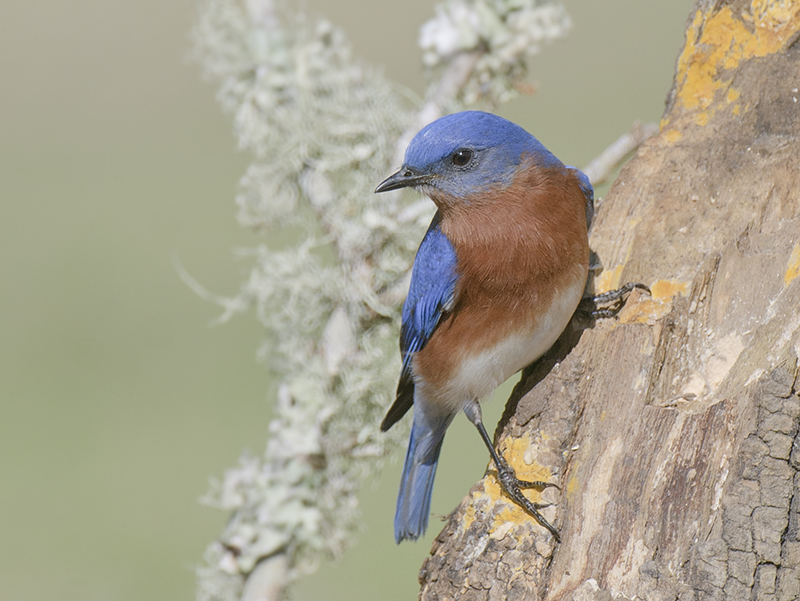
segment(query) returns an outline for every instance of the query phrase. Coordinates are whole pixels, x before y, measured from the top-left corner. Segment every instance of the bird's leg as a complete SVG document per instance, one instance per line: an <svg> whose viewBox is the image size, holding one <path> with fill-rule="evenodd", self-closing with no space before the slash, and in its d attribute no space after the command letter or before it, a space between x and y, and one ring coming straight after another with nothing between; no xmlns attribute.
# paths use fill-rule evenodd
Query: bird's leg
<svg viewBox="0 0 800 601"><path fill-rule="evenodd" d="M604 318L611 318L616 316L625 304L626 296L634 289L640 289L650 293L650 289L644 284L630 282L617 289L590 297L583 298L578 309L593 319ZM607 304L611 305L607 307L600 307Z"/></svg>
<svg viewBox="0 0 800 601"><path fill-rule="evenodd" d="M550 487L558 488L556 484L540 481L525 481L517 478L514 470L496 450L483 424L480 407L477 401L472 401L464 410L468 418L475 426L489 451L498 473L498 480L502 488L509 497L528 512L541 525L551 533L557 542L560 542L560 536L557 530L540 514L539 510L550 505L533 503L523 495L522 489L536 488L541 490Z"/></svg>

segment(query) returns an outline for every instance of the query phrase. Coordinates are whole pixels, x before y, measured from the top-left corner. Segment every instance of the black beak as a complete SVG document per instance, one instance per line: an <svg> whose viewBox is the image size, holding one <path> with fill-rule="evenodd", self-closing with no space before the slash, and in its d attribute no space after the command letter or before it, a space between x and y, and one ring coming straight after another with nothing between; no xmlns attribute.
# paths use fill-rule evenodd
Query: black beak
<svg viewBox="0 0 800 601"><path fill-rule="evenodd" d="M408 167L404 167L387 178L376 187L375 193L379 193L398 189L406 187L414 187L430 181L432 175L426 174L420 174Z"/></svg>

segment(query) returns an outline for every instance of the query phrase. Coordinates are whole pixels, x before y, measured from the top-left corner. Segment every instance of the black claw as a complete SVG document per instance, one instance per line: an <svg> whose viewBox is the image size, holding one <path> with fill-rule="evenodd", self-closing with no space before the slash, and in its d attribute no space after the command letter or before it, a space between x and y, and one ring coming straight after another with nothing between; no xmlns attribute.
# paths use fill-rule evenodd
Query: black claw
<svg viewBox="0 0 800 601"><path fill-rule="evenodd" d="M530 489L534 488L539 490L543 490L547 488L554 488L560 491L560 487L556 484L548 482L540 481L526 481L517 479L516 482L517 486L522 489Z"/></svg>
<svg viewBox="0 0 800 601"><path fill-rule="evenodd" d="M595 319L604 319L616 317L620 309L618 308L611 309L610 307L605 309L598 309L591 311L591 317Z"/></svg>
<svg viewBox="0 0 800 601"><path fill-rule="evenodd" d="M538 510L550 506L549 503L540 504L531 502L522 492L522 488L531 488L544 489L550 487L560 488L556 485L551 483L540 481L525 481L517 478L515 472L498 452L497 457L496 465L498 472L498 480L502 488L508 496L524 509L541 525L551 533L556 541L560 543L560 536L557 529L548 522L541 514Z"/></svg>
<svg viewBox="0 0 800 601"><path fill-rule="evenodd" d="M651 290L645 284L629 282L617 289L594 296L592 300L593 300L595 304L601 304L603 303L617 301L629 293L634 289L641 289L645 291L649 294Z"/></svg>
<svg viewBox="0 0 800 601"><path fill-rule="evenodd" d="M611 318L616 317L626 302L626 297L633 289L640 289L650 293L650 289L645 284L630 282L615 290L609 291L595 296L582 299L579 310L593 319ZM599 306L609 304L611 306L603 307Z"/></svg>

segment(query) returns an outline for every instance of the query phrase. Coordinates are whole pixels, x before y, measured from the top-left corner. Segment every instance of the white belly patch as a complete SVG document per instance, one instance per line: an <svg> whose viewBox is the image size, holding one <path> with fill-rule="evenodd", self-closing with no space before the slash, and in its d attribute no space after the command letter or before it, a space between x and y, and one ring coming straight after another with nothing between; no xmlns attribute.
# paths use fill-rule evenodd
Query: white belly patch
<svg viewBox="0 0 800 601"><path fill-rule="evenodd" d="M467 355L462 361L451 383L446 395L453 405L460 407L467 401L484 398L507 379L540 357L553 345L565 328L576 308L584 289L584 282L581 281L557 295L547 312L539 318L534 328L513 333L492 347L475 354Z"/></svg>

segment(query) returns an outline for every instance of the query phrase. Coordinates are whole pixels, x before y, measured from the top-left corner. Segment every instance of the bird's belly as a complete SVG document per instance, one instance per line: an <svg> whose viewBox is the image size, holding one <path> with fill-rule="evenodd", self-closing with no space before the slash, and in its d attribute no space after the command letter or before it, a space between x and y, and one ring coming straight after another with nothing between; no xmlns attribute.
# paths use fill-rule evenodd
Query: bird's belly
<svg viewBox="0 0 800 601"><path fill-rule="evenodd" d="M446 396L454 408L461 408L465 402L485 397L507 379L540 357L553 345L565 328L575 310L583 292L583 280L556 296L546 311L524 327L510 325L508 333L491 346L478 352L464 352L449 384Z"/></svg>

